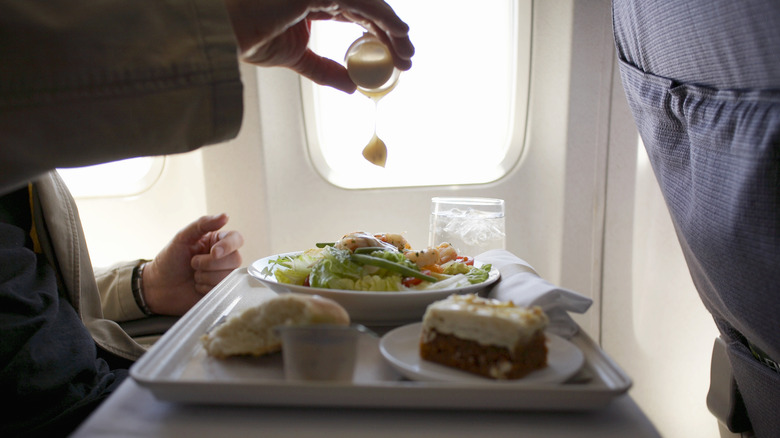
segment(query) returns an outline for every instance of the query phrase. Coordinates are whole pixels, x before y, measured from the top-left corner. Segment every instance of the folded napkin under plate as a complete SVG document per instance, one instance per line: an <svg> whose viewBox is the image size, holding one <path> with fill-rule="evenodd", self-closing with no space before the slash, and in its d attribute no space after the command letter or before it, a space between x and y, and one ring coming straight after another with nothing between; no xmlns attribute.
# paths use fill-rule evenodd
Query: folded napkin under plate
<svg viewBox="0 0 780 438"><path fill-rule="evenodd" d="M554 285L541 277L528 263L506 250L490 250L476 257L482 263L489 263L494 267L498 269L501 275L499 281L495 283L488 293L488 297L504 301L511 301L517 305L524 306L540 306L548 316L550 321L548 330L562 337L570 338L578 332L580 326L570 317L569 312L584 313L592 306L593 300L576 292Z"/></svg>

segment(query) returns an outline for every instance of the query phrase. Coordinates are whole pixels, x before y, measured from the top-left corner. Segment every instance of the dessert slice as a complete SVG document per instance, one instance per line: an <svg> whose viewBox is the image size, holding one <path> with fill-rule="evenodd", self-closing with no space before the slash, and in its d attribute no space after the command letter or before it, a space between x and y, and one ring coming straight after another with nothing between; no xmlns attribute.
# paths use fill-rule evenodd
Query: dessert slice
<svg viewBox="0 0 780 438"><path fill-rule="evenodd" d="M494 379L518 379L534 371L547 367L547 350L544 330L548 323L548 316L538 307L528 308L517 306L512 303L483 298L473 294L461 295L455 294L429 305L424 316L420 344L420 355L422 359Z"/></svg>

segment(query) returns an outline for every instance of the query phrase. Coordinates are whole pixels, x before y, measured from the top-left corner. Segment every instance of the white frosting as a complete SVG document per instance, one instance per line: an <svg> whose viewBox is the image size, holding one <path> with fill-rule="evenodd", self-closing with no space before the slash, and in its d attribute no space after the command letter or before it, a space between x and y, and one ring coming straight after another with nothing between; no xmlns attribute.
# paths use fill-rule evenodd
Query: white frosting
<svg viewBox="0 0 780 438"><path fill-rule="evenodd" d="M511 352L518 343L526 343L537 331L545 329L549 320L540 307L528 308L517 306L512 303L483 298L473 294L461 295L453 294L447 298L429 305L423 318L424 334L428 336L433 336L427 329L434 329L440 333L453 335L463 339L475 341L483 345L492 345L508 348Z"/></svg>

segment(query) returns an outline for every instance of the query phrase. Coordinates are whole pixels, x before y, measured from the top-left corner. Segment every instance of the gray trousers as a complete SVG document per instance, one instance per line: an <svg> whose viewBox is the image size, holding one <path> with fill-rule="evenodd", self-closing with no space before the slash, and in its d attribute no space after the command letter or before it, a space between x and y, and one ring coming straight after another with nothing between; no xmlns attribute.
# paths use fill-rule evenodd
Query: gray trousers
<svg viewBox="0 0 780 438"><path fill-rule="evenodd" d="M613 23L622 79L628 101L674 223L691 275L706 308L711 312L725 342L733 374L752 429L758 437L780 437L780 375L771 363L780 359L780 1L692 0L613 0Z"/></svg>

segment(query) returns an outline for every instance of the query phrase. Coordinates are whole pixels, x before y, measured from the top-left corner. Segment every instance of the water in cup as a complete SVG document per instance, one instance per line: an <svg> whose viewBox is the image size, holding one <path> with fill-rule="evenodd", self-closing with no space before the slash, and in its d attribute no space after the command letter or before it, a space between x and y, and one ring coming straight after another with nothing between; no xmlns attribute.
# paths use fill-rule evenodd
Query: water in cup
<svg viewBox="0 0 780 438"><path fill-rule="evenodd" d="M432 204L429 235L429 246L435 246L444 242L450 243L460 255L476 256L490 249L505 249L505 228L504 203L503 199L487 198L442 198L438 197L432 199Z"/></svg>

